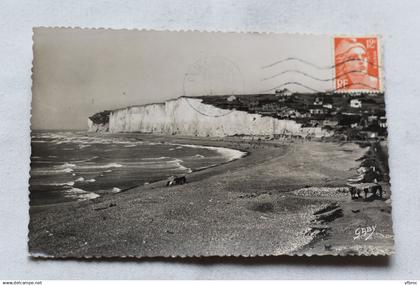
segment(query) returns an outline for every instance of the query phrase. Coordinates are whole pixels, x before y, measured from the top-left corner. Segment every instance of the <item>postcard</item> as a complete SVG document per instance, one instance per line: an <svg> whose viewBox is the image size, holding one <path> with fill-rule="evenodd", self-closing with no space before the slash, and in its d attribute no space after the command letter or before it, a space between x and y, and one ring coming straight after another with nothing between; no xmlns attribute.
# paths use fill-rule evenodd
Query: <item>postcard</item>
<svg viewBox="0 0 420 285"><path fill-rule="evenodd" d="M374 35L327 35L126 30L67 28L41 28L34 28L33 51L31 142L29 252L32 257L65 258L114 257L173 257L315 255L389 255L394 254L394 236L392 228L390 176L388 162L388 139L381 37Z"/></svg>

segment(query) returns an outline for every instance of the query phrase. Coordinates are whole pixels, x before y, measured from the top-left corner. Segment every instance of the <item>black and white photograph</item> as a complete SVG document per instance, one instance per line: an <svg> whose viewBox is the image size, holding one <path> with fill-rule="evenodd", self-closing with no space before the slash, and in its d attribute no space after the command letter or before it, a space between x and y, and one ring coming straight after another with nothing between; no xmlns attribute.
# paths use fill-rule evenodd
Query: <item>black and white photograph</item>
<svg viewBox="0 0 420 285"><path fill-rule="evenodd" d="M365 36L181 31L123 30L37 27L33 31L33 49L28 251L34 257L69 258L109 257L187 257L238 256L245 257L291 255L385 256L394 254L394 234L392 229L390 172L388 162L388 138L381 36Z"/></svg>

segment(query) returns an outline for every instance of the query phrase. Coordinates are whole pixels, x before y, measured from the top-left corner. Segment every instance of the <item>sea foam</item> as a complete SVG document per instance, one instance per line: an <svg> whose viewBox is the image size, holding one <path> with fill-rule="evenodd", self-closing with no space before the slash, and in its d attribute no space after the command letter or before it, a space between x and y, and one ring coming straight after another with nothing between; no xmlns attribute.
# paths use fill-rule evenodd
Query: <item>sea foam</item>
<svg viewBox="0 0 420 285"><path fill-rule="evenodd" d="M110 163L108 164L101 165L97 164L85 165L81 165L76 168L80 169L102 169L113 168L117 168L122 167L122 165L117 163Z"/></svg>
<svg viewBox="0 0 420 285"><path fill-rule="evenodd" d="M92 192L89 192L79 188L72 188L65 190L65 196L69 198L78 199L76 200L81 201L93 199L100 197L101 196L97 194Z"/></svg>
<svg viewBox="0 0 420 285"><path fill-rule="evenodd" d="M213 150L217 152L223 156L227 161L228 162L244 157L248 153L239 150L222 147L207 146L199 145L182 144L181 146L192 148L197 148Z"/></svg>

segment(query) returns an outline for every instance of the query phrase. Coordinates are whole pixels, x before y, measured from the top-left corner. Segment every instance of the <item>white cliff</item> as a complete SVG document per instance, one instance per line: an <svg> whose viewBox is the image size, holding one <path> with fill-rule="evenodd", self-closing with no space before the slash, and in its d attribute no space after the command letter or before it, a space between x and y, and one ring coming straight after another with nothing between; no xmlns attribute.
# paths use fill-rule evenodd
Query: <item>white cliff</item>
<svg viewBox="0 0 420 285"><path fill-rule="evenodd" d="M90 119L88 119L88 130L91 132L108 132L109 130L109 123L99 124L101 123L95 123Z"/></svg>
<svg viewBox="0 0 420 285"><path fill-rule="evenodd" d="M139 106L133 106L121 109L110 111L109 120L109 124L95 124L89 118L89 131L108 131L113 133L120 132L137 132L171 134L218 137L237 135L264 135L283 134L296 135L305 137L309 135L316 137L331 136L331 133L318 127L308 128L304 128L298 123L292 120L280 120L272 117L253 114L243 111L229 110L218 108L212 105L202 103L202 99L194 98L181 97L176 99L167 101L163 103L151 104Z"/></svg>

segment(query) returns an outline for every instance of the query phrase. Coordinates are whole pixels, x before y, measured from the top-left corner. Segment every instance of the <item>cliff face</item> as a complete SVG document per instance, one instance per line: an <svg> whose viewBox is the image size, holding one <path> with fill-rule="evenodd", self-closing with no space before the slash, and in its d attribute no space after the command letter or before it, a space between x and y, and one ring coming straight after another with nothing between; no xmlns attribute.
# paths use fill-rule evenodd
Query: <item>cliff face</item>
<svg viewBox="0 0 420 285"><path fill-rule="evenodd" d="M304 136L310 135L316 137L329 136L333 134L318 127L312 128L302 128L300 124L290 120L281 120L271 117L253 114L243 111L229 110L218 108L214 106L202 103L202 99L181 97L174 100L169 100L164 103L127 107L127 108L110 111L109 122L95 123L89 119L89 131L93 131L126 132L138 132L172 134L199 136L219 137L237 135L263 135L284 134Z"/></svg>
<svg viewBox="0 0 420 285"><path fill-rule="evenodd" d="M91 132L108 132L109 130L109 123L95 123L90 119L88 119L88 131Z"/></svg>
<svg viewBox="0 0 420 285"><path fill-rule="evenodd" d="M100 131L101 132L108 132L109 130L109 119L111 111L106 110L95 114L88 119L88 125L89 131L96 132Z"/></svg>

